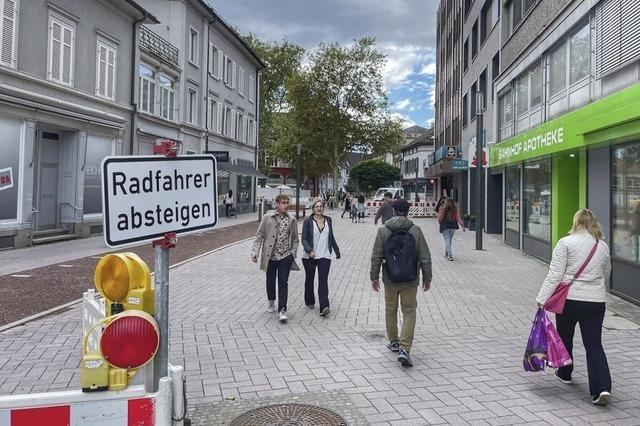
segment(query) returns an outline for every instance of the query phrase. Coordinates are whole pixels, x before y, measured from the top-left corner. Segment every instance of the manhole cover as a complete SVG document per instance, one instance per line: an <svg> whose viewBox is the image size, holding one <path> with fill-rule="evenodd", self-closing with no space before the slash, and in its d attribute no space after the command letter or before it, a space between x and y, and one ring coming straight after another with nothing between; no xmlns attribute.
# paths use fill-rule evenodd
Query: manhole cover
<svg viewBox="0 0 640 426"><path fill-rule="evenodd" d="M281 426L314 426L318 425L327 426L338 426L347 425L346 421L336 413L327 409L310 405L302 404L278 404L258 408L247 412L234 419L231 423L231 426L262 426L266 425Z"/></svg>

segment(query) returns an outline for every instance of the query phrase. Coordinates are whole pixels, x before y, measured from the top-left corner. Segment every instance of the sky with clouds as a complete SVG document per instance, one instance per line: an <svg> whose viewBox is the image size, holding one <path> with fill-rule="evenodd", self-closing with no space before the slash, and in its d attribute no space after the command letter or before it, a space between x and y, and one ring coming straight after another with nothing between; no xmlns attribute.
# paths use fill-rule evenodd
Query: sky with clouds
<svg viewBox="0 0 640 426"><path fill-rule="evenodd" d="M378 49L388 56L383 74L392 112L403 120L406 126L416 124L427 127L432 121L434 113L436 31L435 16L438 0L208 0L215 10L232 26L238 29L241 34L253 33L263 40L280 41L286 38L308 50L314 48L321 42L336 42L346 45L357 39L367 36L376 37Z"/></svg>

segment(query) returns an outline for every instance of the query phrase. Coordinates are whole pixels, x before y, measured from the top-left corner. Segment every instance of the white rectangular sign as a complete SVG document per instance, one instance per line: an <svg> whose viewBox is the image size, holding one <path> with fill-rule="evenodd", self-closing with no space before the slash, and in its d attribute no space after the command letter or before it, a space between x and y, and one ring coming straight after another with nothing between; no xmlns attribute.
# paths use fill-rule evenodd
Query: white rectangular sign
<svg viewBox="0 0 640 426"><path fill-rule="evenodd" d="M128 156L106 157L102 162L102 192L105 242L108 246L113 247L162 238L165 233L173 232L182 234L215 227L217 220L217 194L216 159L211 155L190 155L177 157L145 156Z"/></svg>

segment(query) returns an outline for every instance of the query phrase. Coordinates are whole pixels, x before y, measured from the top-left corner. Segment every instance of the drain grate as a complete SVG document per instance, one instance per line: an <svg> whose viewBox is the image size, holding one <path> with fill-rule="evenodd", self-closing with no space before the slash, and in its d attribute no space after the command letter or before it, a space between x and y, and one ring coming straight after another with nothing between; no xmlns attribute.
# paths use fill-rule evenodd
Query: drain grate
<svg viewBox="0 0 640 426"><path fill-rule="evenodd" d="M237 417L231 422L231 426L260 426L264 425L283 426L314 426L318 425L329 426L346 426L347 422L335 412L324 408L305 404L279 404L261 407L247 412Z"/></svg>

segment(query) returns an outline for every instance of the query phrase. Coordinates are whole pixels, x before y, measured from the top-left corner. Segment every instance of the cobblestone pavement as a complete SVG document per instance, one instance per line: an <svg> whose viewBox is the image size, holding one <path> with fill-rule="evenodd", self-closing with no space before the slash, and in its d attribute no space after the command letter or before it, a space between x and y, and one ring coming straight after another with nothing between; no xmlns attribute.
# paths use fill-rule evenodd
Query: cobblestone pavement
<svg viewBox="0 0 640 426"><path fill-rule="evenodd" d="M358 225L335 217L333 226L344 258L332 262L330 281L331 314L325 319L303 305L303 272L291 273L289 299L289 323L280 324L275 314L267 314L264 275L249 259L251 241L242 242L171 270L171 363L185 366L191 415L202 424L230 421L243 408L250 409L264 401L318 400L318 404L348 406L358 412L351 417L353 424L619 424L640 425L640 331L636 321L639 308L617 300L626 313L608 317L603 339L614 381L613 402L606 408L592 406L588 392L584 351L577 336L574 385L563 385L550 374L531 374L522 372L522 355L535 310L535 297L548 267L491 237L485 238L485 252L474 251L474 233L457 233L454 240L454 263L444 260L442 242L434 219L416 219L425 232L433 256L434 272L432 292L419 293L416 334L412 351L414 367L404 369L384 346L384 295L371 292L368 278L369 258L376 230L370 219ZM79 375L81 311L77 308L0 333L0 394L33 392L78 387Z"/></svg>

